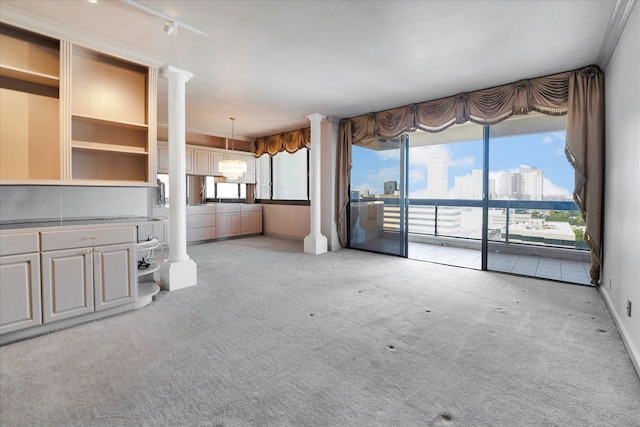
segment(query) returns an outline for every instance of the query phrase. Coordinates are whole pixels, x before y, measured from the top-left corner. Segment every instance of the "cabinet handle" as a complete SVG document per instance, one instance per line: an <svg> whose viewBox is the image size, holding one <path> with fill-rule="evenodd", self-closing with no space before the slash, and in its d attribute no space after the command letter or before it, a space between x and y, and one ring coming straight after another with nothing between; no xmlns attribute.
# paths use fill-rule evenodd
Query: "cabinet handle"
<svg viewBox="0 0 640 427"><path fill-rule="evenodd" d="M91 240L95 240L95 236L91 236Z"/></svg>
<svg viewBox="0 0 640 427"><path fill-rule="evenodd" d="M88 254L92 253L91 252L90 248L89 251L88 249L86 253Z"/></svg>

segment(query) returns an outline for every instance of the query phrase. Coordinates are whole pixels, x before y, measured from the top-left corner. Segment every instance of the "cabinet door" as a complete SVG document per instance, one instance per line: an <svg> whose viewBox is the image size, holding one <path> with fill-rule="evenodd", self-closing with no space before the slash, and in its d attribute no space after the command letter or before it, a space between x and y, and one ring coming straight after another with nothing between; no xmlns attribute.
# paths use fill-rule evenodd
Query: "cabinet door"
<svg viewBox="0 0 640 427"><path fill-rule="evenodd" d="M243 174L242 182L248 184L255 184L256 182L256 174L255 170L246 170L248 171Z"/></svg>
<svg viewBox="0 0 640 427"><path fill-rule="evenodd" d="M158 144L157 149L158 153L157 166L157 172L166 174L169 170L169 153L167 145L162 145Z"/></svg>
<svg viewBox="0 0 640 427"><path fill-rule="evenodd" d="M216 215L216 227L217 237L226 237L230 236L229 219L229 214L222 213Z"/></svg>
<svg viewBox="0 0 640 427"><path fill-rule="evenodd" d="M203 150L194 150L194 160L193 173L197 175L211 175L210 160L210 152Z"/></svg>
<svg viewBox="0 0 640 427"><path fill-rule="evenodd" d="M260 210L252 213L252 233L262 234L262 211Z"/></svg>
<svg viewBox="0 0 640 427"><path fill-rule="evenodd" d="M188 147L185 151L185 173L190 174L192 174L194 170L193 158L194 156L194 150Z"/></svg>
<svg viewBox="0 0 640 427"><path fill-rule="evenodd" d="M93 252L91 248L80 248L67 250L47 252L42 253L42 286L43 308L43 322L47 323L93 312L94 308L93 287Z"/></svg>
<svg viewBox="0 0 640 427"><path fill-rule="evenodd" d="M40 290L40 266L38 253L0 257L0 334L14 331L42 324Z"/></svg>
<svg viewBox="0 0 640 427"><path fill-rule="evenodd" d="M241 213L241 233L242 235L251 234L253 233L253 213L251 212L245 212Z"/></svg>
<svg viewBox="0 0 640 427"><path fill-rule="evenodd" d="M121 244L116 245L97 247L94 250L94 277L95 307L96 311L106 309L135 301L137 287L136 283L135 254L135 248L133 244Z"/></svg>
<svg viewBox="0 0 640 427"><path fill-rule="evenodd" d="M241 228L240 225L240 214L238 213L232 213L234 214L229 214L229 231L231 236L235 236L240 235Z"/></svg>
<svg viewBox="0 0 640 427"><path fill-rule="evenodd" d="M212 152L211 155L211 163L212 163L211 167L212 175L217 176L222 176L222 174L219 169L219 162L225 159L225 155L224 153L216 152Z"/></svg>

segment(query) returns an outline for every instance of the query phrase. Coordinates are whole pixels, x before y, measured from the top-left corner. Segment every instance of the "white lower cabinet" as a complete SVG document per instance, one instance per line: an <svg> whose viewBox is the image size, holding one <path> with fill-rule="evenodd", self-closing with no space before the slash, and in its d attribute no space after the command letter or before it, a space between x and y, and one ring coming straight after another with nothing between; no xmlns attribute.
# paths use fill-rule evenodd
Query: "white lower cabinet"
<svg viewBox="0 0 640 427"><path fill-rule="evenodd" d="M10 256L0 256L0 334L11 332L42 324L40 289L40 270L39 253L30 253Z"/></svg>
<svg viewBox="0 0 640 427"><path fill-rule="evenodd" d="M241 210L241 234L245 235L248 234L262 234L262 205L249 204L251 205L242 205Z"/></svg>
<svg viewBox="0 0 640 427"><path fill-rule="evenodd" d="M93 262L93 251L90 247L65 250L42 253L42 279L43 317L44 323L55 321L90 313L94 311Z"/></svg>
<svg viewBox="0 0 640 427"><path fill-rule="evenodd" d="M236 236L240 235L240 217L238 213L218 213L216 217L217 235L219 238Z"/></svg>
<svg viewBox="0 0 640 427"><path fill-rule="evenodd" d="M137 274L135 254L136 226L132 225L109 227L58 227L22 233L10 232L0 234L0 340L0 344L54 330L58 321L67 326L83 322L83 318L92 319L134 308L137 296Z"/></svg>
<svg viewBox="0 0 640 427"><path fill-rule="evenodd" d="M42 253L42 286L44 323L60 320L110 308L135 301L136 295L136 282L135 271L132 267L135 263L135 248L133 243L63 250Z"/></svg>
<svg viewBox="0 0 640 427"><path fill-rule="evenodd" d="M136 265L135 254L135 245L132 243L93 248L94 264L94 294L95 310L98 311L125 304L135 302L137 295L137 282L136 280L137 270L132 267Z"/></svg>

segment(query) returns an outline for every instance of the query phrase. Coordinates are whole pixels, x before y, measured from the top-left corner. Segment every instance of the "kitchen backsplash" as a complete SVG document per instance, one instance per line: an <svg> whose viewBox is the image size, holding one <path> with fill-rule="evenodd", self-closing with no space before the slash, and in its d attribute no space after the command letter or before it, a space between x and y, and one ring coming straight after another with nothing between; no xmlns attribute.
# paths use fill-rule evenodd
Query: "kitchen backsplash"
<svg viewBox="0 0 640 427"><path fill-rule="evenodd" d="M0 186L0 222L24 220L89 218L113 217L150 216L150 202L155 195L156 188L138 187L93 187L71 186Z"/></svg>

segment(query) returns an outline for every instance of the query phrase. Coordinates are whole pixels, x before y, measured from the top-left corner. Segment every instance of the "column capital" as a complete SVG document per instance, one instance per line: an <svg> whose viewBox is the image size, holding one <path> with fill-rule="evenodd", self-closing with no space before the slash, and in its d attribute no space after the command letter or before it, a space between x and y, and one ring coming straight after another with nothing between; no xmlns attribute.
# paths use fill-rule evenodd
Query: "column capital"
<svg viewBox="0 0 640 427"><path fill-rule="evenodd" d="M177 68L172 66L168 66L162 69L160 73L161 76L169 79L172 77L182 77L185 82L187 82L193 78L193 73L183 70Z"/></svg>
<svg viewBox="0 0 640 427"><path fill-rule="evenodd" d="M319 113L312 113L314 114L307 115L306 118L310 120L312 122L314 121L319 122L325 119L326 117L326 116Z"/></svg>

